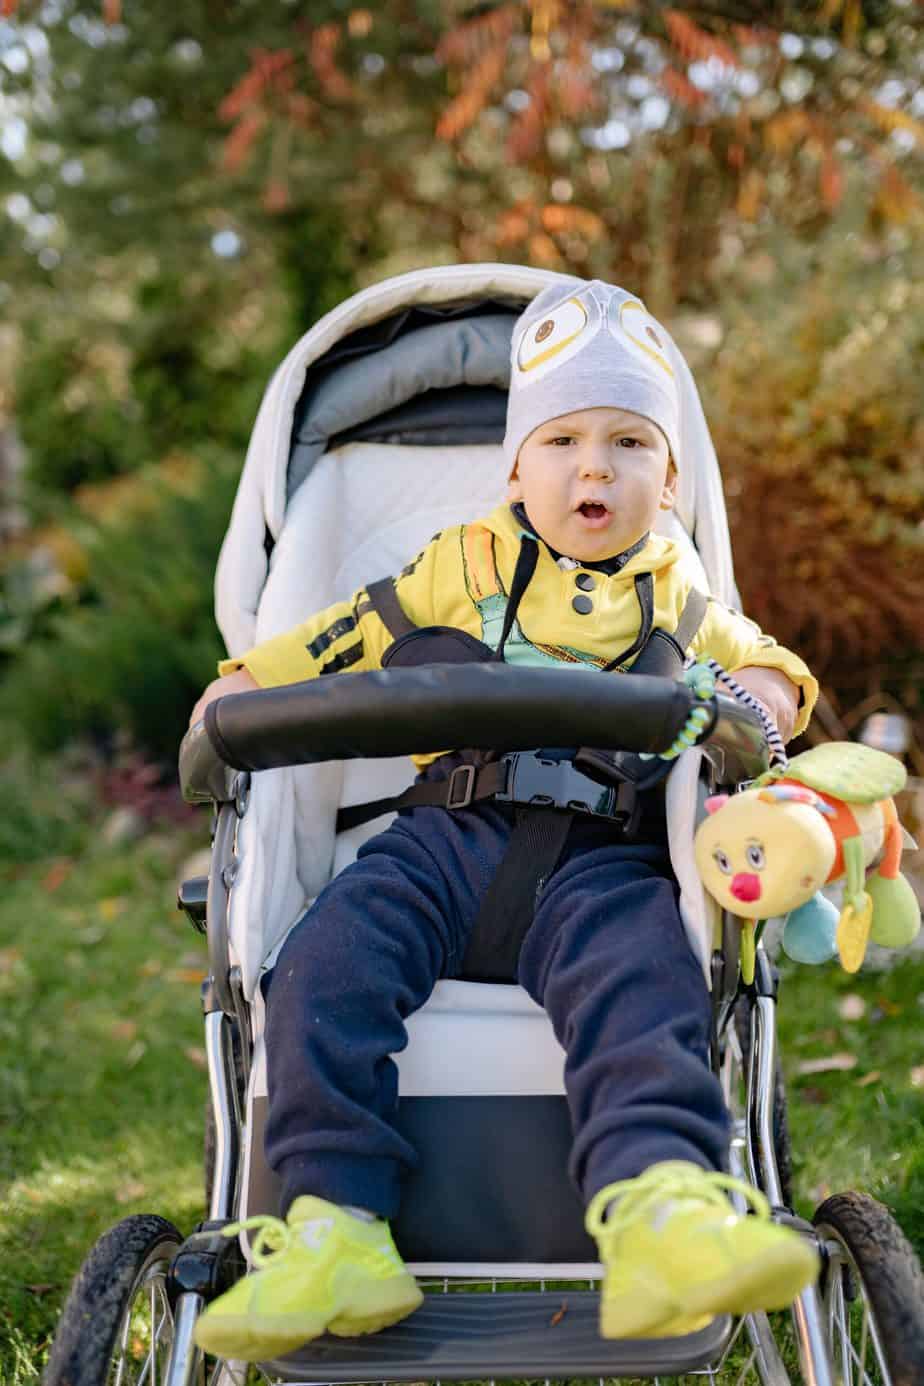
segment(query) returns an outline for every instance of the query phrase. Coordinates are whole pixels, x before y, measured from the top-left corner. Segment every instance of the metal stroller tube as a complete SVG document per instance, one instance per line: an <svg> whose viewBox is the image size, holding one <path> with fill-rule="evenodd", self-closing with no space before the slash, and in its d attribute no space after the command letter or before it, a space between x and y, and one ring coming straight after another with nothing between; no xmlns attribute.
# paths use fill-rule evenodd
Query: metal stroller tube
<svg viewBox="0 0 924 1386"><path fill-rule="evenodd" d="M773 1123L774 1078L777 1060L774 995L759 987L751 1015L751 1046L747 1056L748 1088L747 1163L750 1182L763 1190L773 1206L780 1207L784 1201L774 1142ZM800 1362L807 1386L834 1386L826 1344L820 1297L817 1286L813 1284L801 1292L791 1307Z"/></svg>

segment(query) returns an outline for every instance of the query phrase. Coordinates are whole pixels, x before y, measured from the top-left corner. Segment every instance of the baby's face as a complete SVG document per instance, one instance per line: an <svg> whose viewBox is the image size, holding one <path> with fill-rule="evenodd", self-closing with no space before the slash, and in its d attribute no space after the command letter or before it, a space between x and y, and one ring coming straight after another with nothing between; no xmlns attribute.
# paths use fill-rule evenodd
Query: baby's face
<svg viewBox="0 0 924 1386"><path fill-rule="evenodd" d="M599 561L626 550L652 528L659 510L673 508L677 479L664 433L654 424L636 413L615 408L598 407L571 413L546 422L530 434L521 446L509 487L509 500L521 500L533 525L548 544L561 553L585 562Z"/></svg>

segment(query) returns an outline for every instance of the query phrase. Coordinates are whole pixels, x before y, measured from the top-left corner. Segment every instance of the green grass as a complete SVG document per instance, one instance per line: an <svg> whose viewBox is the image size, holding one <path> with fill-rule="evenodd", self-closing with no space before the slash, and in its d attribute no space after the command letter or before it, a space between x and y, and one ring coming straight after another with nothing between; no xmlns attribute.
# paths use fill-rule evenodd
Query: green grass
<svg viewBox="0 0 924 1386"><path fill-rule="evenodd" d="M868 1192L888 1206L924 1260L924 1050L921 1037L924 1029L924 957L918 952L900 959L891 970L848 976L835 964L816 969L785 963L781 985L779 1031L788 1091L798 1211L807 1215L828 1194L851 1188ZM857 1065L848 1071L799 1074L800 1063L833 1055L852 1055ZM844 1019L841 1010L848 995L865 1003L865 1014L858 1020Z"/></svg>
<svg viewBox="0 0 924 1386"><path fill-rule="evenodd" d="M204 973L205 947L174 907L177 866L193 844L188 834L176 840L159 835L131 848L90 850L81 859L35 862L15 872L0 867L0 1233L0 1383L17 1386L37 1380L68 1284L93 1241L111 1224L132 1212L159 1211L187 1232L203 1214L201 1147L206 1080L197 979Z"/></svg>
<svg viewBox="0 0 924 1386"><path fill-rule="evenodd" d="M80 858L33 860L13 869L0 863L0 1301L0 1384L25 1386L38 1378L69 1281L97 1235L133 1211L159 1211L186 1232L203 1214L201 1147L205 1080L197 980L204 970L205 946L173 907L177 869L187 851L205 839L205 814L196 835L154 835L128 849L91 846ZM847 978L835 967L784 970L780 1029L788 1081L800 1211L807 1212L829 1191L852 1187L868 1190L891 1207L920 1252L924 1252L924 1089L913 1085L920 1076L924 962L908 959L889 972ZM851 1071L799 1076L798 1063L833 1053L853 1053L858 1061ZM845 1021L838 1008L850 992L867 1004L861 1020ZM876 1070L880 1075L863 1087L858 1081Z"/></svg>

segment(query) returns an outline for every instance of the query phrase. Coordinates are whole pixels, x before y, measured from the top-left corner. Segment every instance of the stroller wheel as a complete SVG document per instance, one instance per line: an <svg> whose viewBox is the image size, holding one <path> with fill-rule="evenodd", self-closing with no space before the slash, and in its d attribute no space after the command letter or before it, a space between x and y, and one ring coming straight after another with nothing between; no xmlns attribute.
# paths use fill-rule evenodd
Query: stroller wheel
<svg viewBox="0 0 924 1386"><path fill-rule="evenodd" d="M106 1386L117 1381L120 1386L163 1380L173 1338L173 1315L166 1295L166 1273L183 1239L172 1223L156 1215L134 1215L119 1222L98 1240L75 1278L64 1307L43 1378L43 1386Z"/></svg>
<svg viewBox="0 0 924 1386"><path fill-rule="evenodd" d="M812 1218L829 1255L820 1285L833 1364L844 1386L914 1386L924 1380L924 1273L914 1251L887 1209L868 1195L851 1192L832 1196L821 1205Z"/></svg>

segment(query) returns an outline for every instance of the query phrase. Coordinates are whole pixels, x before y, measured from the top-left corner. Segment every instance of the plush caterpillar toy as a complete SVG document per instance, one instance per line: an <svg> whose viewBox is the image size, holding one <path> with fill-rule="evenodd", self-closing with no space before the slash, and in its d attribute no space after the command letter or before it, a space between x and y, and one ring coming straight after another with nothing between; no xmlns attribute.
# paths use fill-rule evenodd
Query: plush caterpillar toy
<svg viewBox="0 0 924 1386"><path fill-rule="evenodd" d="M839 953L844 970L855 973L861 966L869 940L895 949L909 945L920 929L920 908L912 888L899 869L903 845L914 844L899 824L892 796L904 787L907 772L897 759L860 743L824 743L765 774L742 794L714 796L706 801L708 816L697 830L694 843L697 866L706 889L729 912L752 921L788 914L782 941L785 952L797 961L820 963ZM844 903L840 912L820 891L820 887L844 877ZM742 947L742 965L748 973L753 933Z"/></svg>

